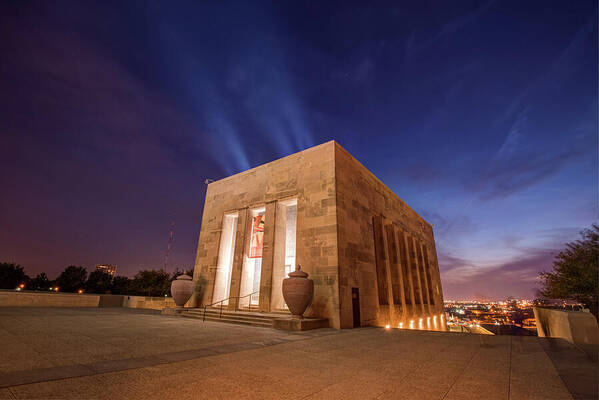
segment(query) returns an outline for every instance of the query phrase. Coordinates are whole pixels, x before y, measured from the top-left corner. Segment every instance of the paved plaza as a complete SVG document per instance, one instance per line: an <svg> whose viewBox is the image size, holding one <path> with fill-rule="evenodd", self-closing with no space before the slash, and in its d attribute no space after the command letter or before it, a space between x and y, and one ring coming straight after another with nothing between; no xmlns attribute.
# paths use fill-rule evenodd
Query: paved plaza
<svg viewBox="0 0 599 400"><path fill-rule="evenodd" d="M570 399L596 397L596 364L584 354L561 340L549 340L532 337L493 336L372 328L339 331L327 329L296 333L160 315L147 311L113 308L0 308L0 399L56 398L75 399L438 399Z"/></svg>

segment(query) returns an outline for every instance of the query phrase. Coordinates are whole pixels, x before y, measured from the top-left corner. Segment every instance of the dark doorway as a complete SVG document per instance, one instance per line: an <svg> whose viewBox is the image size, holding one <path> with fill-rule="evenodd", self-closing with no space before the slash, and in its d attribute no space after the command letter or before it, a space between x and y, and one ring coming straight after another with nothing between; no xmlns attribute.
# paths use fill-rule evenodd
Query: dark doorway
<svg viewBox="0 0 599 400"><path fill-rule="evenodd" d="M352 299L353 321L353 326L354 328L359 327L361 326L360 313L359 291L359 289L357 288L352 288Z"/></svg>

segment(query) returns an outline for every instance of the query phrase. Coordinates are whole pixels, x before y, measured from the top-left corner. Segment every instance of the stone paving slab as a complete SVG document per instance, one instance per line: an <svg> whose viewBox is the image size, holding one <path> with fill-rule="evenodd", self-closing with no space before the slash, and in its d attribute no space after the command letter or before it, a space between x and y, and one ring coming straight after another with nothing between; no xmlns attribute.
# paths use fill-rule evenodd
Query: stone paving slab
<svg viewBox="0 0 599 400"><path fill-rule="evenodd" d="M0 382L11 386L0 389L0 399L201 399L486 399L569 399L596 396L596 391L571 390L567 378L577 371L590 375L596 372L596 365L575 349L557 345L548 354L539 338L477 335L373 328L340 331L321 330L290 334L273 330L214 323L200 327L182 319L112 309L110 313L72 310L38 310L49 332L67 332L74 337L81 335L117 348L117 352L105 353L83 348L79 358L87 362L68 365L56 363L52 367L30 368L31 362L22 362L23 370L0 369ZM0 308L0 334L9 342L0 342L0 355L5 350L6 344L20 341L20 331L28 344L35 338L27 328L32 327L41 335L44 330L37 326L36 315L29 310L28 316L20 316L17 310L6 311ZM44 353L38 359L51 361L60 355ZM111 335L106 338L107 329L93 330L94 326L110 326ZM565 353L570 363L559 364ZM10 324L10 318L19 320L17 324ZM128 347L128 352L121 351L123 346Z"/></svg>
<svg viewBox="0 0 599 400"><path fill-rule="evenodd" d="M578 400L597 399L598 388L599 384L599 377L596 352L598 348L591 349L589 345L582 351L577 351L575 346L563 340L548 338L540 338L539 343L553 364L560 377L574 398ZM589 368L589 359L594 364L594 368Z"/></svg>

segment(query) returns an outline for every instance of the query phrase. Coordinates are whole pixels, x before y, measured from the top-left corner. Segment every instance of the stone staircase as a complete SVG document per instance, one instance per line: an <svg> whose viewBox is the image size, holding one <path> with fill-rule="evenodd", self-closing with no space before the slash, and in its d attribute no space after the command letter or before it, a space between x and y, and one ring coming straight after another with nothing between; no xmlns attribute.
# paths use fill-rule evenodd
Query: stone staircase
<svg viewBox="0 0 599 400"><path fill-rule="evenodd" d="M235 324L271 328L273 327L273 320L290 315L289 313L263 313L255 311L243 311L245 310L234 311L222 310L222 318L220 308L213 308L209 307L206 311L205 321L230 323ZM188 309L178 314L183 317L199 319L202 320L204 317L204 308L199 308L195 309Z"/></svg>

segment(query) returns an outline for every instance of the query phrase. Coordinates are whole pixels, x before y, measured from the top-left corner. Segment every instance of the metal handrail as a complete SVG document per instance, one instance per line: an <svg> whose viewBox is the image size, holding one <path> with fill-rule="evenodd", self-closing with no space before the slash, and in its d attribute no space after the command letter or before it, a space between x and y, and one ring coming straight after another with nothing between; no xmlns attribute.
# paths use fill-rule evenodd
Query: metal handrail
<svg viewBox="0 0 599 400"><path fill-rule="evenodd" d="M251 308L251 296L255 294L259 293L259 291L255 291L255 292L242 296L233 296L204 306L203 321L205 323L205 319L207 308L220 303L220 311L219 318L222 318L222 312L223 302L232 299L237 299L239 300L243 298L250 296L249 302L248 304L248 308ZM239 301L236 303L235 310L233 311L237 312L239 303Z"/></svg>

